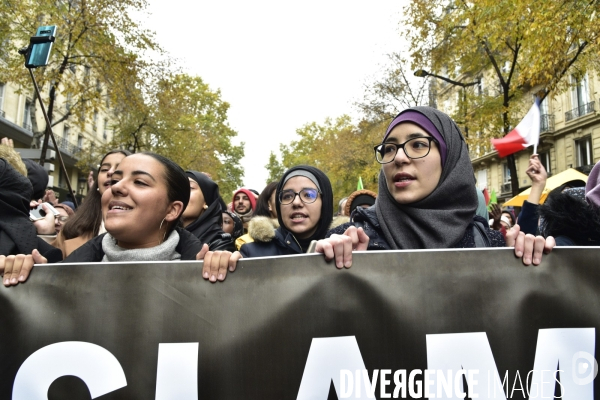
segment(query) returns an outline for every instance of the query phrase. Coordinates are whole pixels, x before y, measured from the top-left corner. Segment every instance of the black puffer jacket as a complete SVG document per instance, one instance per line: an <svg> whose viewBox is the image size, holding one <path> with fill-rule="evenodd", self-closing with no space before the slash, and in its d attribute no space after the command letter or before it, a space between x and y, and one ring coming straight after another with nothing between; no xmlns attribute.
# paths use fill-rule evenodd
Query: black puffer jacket
<svg viewBox="0 0 600 400"><path fill-rule="evenodd" d="M358 208L353 212L351 222L343 224L329 231L326 237L330 237L333 234L342 234L351 226L362 227L365 232L370 239L367 250L391 250L390 246L386 240L379 224L376 213L375 205L366 209ZM470 223L463 238L453 248L475 248L474 223ZM490 247L505 247L505 241L500 232L486 228L486 234L490 242ZM475 216L474 220L482 223L487 227L489 223L479 216Z"/></svg>
<svg viewBox="0 0 600 400"><path fill-rule="evenodd" d="M300 245L292 234L284 230L281 227L275 230L275 236L270 241L266 242L256 241L243 244L240 249L240 252L244 258L287 255L302 254L303 252Z"/></svg>
<svg viewBox="0 0 600 400"><path fill-rule="evenodd" d="M68 263L97 262L101 262L105 254L102 248L102 241L105 235L104 233L90 240L73 252L65 259L61 262ZM192 233L180 228L175 228L179 235L180 239L178 244L176 250L181 256L181 260L195 260L197 253L201 250L202 244Z"/></svg>

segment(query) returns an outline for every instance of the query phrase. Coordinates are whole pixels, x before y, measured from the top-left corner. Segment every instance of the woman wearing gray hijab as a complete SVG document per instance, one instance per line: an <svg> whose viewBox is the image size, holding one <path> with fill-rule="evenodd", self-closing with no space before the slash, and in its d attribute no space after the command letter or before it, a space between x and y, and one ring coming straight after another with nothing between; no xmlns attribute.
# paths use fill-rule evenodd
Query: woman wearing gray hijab
<svg viewBox="0 0 600 400"><path fill-rule="evenodd" d="M379 194L374 206L357 212L350 223L342 225L327 233L331 238L320 241L317 247L317 252L323 252L327 258L335 258L338 268L351 266L351 250L429 249L441 248L501 247L506 245L501 233L489 229L487 220L475 215L478 203L474 175L465 141L457 125L448 115L429 107L415 107L402 111L390 124L380 145L375 147L375 158L382 166L379 178ZM515 245L516 256L523 256L524 264L538 264L543 250L550 250L554 244L552 237L547 243L541 238L526 237L518 231L518 227L506 238L509 245ZM523 251L526 240L533 253Z"/></svg>

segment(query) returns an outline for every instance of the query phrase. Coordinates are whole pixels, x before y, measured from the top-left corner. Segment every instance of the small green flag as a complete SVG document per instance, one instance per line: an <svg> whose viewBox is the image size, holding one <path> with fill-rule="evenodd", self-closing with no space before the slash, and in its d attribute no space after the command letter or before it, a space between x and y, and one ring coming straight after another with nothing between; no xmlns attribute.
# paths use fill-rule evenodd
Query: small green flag
<svg viewBox="0 0 600 400"><path fill-rule="evenodd" d="M362 190L364 189L361 177L359 175L359 178L357 186L357 190Z"/></svg>
<svg viewBox="0 0 600 400"><path fill-rule="evenodd" d="M497 196L495 190L496 189L492 189L491 195L490 198L490 203L498 204Z"/></svg>
<svg viewBox="0 0 600 400"><path fill-rule="evenodd" d="M490 200L488 206L488 210L491 210L491 204L496 204L498 203L497 196L495 190L496 189L492 189L490 197Z"/></svg>

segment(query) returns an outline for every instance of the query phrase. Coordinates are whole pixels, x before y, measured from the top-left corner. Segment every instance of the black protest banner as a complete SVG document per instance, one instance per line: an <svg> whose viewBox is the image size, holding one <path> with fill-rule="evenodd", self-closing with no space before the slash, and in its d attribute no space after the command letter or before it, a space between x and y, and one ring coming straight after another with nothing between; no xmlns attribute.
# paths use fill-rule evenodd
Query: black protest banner
<svg viewBox="0 0 600 400"><path fill-rule="evenodd" d="M351 270L338 270L319 254L243 260L224 283L210 284L200 277L201 263L192 262L61 265L36 266L27 284L0 289L0 399L90 398L113 399L310 399L343 398L367 398L372 382L375 397L424 398L550 398L557 393L565 399L590 400L599 389L594 377L595 347L600 326L600 248L558 249L545 257L541 266L525 268L509 249L373 252L356 254Z"/></svg>

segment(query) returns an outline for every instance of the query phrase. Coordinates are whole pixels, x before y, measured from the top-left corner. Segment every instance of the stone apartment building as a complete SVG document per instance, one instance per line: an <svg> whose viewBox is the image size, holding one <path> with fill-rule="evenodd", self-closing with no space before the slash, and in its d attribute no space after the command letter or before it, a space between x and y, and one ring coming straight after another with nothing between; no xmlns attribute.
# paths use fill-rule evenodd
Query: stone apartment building
<svg viewBox="0 0 600 400"><path fill-rule="evenodd" d="M33 84L25 88L21 88L10 82L0 82L0 137L5 137L13 139L16 150L21 153L22 157L39 160L43 137L39 139L34 139L34 131L42 132L46 125L39 103L33 107L34 92ZM81 149L105 143L112 139L112 115L108 112L98 111L86 118L83 129L70 118L53 127L53 132L67 170L71 185L78 199L83 198L87 192L87 181L88 171L81 171L75 167ZM47 154L45 167L50 177L48 187L54 190L62 201L67 200L68 187L57 157L49 158L51 154ZM54 120L59 120L71 106L68 98L58 95L56 101L54 109ZM86 72L76 70L83 68L73 66L70 72L76 80L78 75ZM40 91L48 93L50 88L47 84L46 87L40 87ZM55 150L51 139L48 149Z"/></svg>
<svg viewBox="0 0 600 400"><path fill-rule="evenodd" d="M540 159L550 176L561 172L569 168L574 168L587 174L596 162L600 160L600 80L597 74L590 72L580 79L572 75L565 78L570 80L571 89L553 96L548 96L540 106L540 142L537 149ZM495 150L492 149L482 155L472 151L472 163L479 189L495 190L500 204L512 198L510 173L505 159L500 158ZM515 154L520 190L525 190L532 184L525 172L528 166L529 157L533 154L533 148L529 147ZM436 100L439 109L450 114L455 110L457 96L450 95L464 89L447 85L445 90L439 91ZM525 115L529 105L521 113Z"/></svg>

